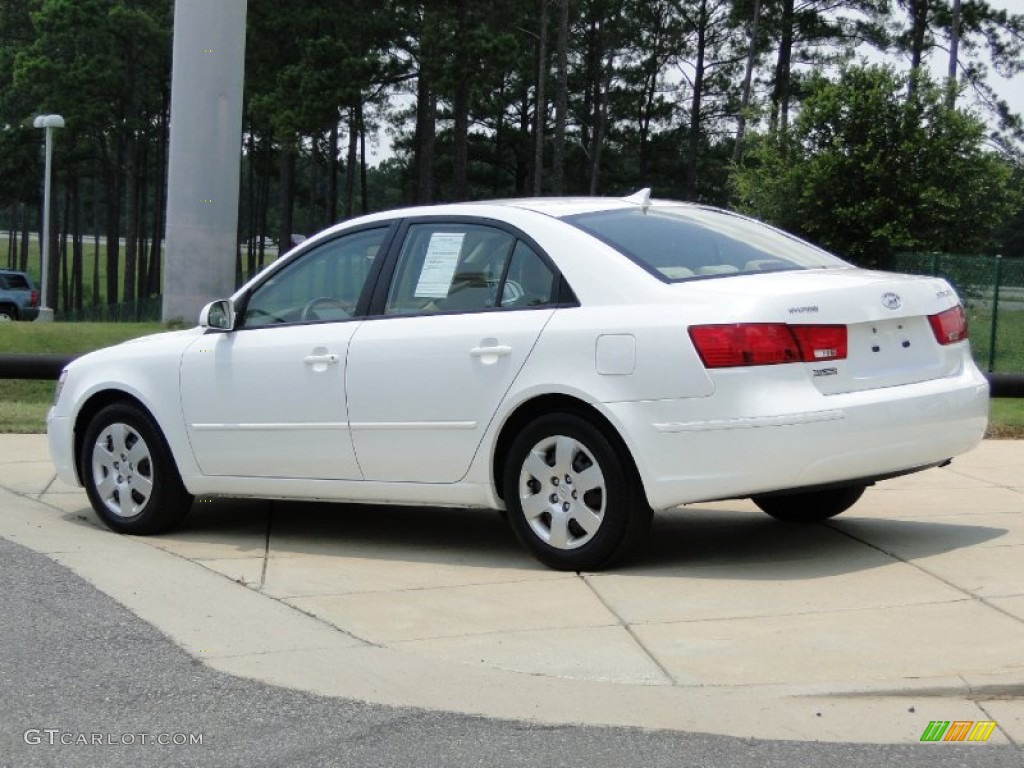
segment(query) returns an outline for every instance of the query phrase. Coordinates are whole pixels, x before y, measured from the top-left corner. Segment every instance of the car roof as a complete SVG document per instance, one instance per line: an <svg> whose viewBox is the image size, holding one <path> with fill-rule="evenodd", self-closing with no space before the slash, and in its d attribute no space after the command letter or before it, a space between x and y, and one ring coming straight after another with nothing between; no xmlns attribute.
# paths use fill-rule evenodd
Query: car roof
<svg viewBox="0 0 1024 768"><path fill-rule="evenodd" d="M708 206L671 200L657 199L647 199L642 202L635 196L627 198L595 197L560 197L518 198L483 201L471 204L504 206L528 210L559 218L580 214L623 209L645 206L656 208L677 208L708 209Z"/></svg>
<svg viewBox="0 0 1024 768"><path fill-rule="evenodd" d="M559 197L515 198L447 203L403 207L377 212L340 222L328 231L342 229L353 223L368 223L406 217L464 215L495 215L499 209L513 209L532 212L558 219L575 215L642 207L700 210L710 210L721 213L729 213L706 205L670 200L644 198L642 203L639 194L626 198L596 197Z"/></svg>

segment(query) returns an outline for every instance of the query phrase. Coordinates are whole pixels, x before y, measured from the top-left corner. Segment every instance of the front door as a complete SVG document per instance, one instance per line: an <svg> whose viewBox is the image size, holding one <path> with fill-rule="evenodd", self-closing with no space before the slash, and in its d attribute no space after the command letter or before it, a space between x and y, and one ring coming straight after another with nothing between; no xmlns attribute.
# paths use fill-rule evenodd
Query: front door
<svg viewBox="0 0 1024 768"><path fill-rule="evenodd" d="M247 299L236 330L228 333L210 331L191 345L181 360L181 385L183 413L196 460L204 474L280 478L360 479L351 438L345 394L345 370L350 341L361 323L352 317L388 231L384 227L350 233L314 246L258 285Z"/></svg>

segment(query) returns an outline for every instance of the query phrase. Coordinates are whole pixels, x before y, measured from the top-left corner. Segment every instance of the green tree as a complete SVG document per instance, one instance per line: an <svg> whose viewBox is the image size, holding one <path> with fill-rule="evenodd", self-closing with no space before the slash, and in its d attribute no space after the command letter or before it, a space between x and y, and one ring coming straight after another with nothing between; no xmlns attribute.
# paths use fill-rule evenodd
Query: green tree
<svg viewBox="0 0 1024 768"><path fill-rule="evenodd" d="M808 94L788 135L758 135L744 155L744 164L735 170L734 183L740 207L865 265L883 264L887 255L900 250L979 251L991 246L998 229L1014 209L1015 196L1010 187L1011 169L1004 159L985 149L985 126L972 115L946 107L944 88L922 77L908 94L907 77L882 67L855 67L844 70L835 82L818 73L807 84Z"/></svg>

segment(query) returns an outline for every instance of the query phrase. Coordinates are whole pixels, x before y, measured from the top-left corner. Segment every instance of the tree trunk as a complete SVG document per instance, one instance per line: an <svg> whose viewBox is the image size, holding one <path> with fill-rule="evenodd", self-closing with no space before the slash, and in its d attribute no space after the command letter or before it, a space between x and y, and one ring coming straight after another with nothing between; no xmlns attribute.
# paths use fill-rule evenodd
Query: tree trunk
<svg viewBox="0 0 1024 768"><path fill-rule="evenodd" d="M794 37L795 13L794 0L782 0L781 37L775 72L770 123L773 132L786 133L788 129L788 117L791 94L791 66Z"/></svg>
<svg viewBox="0 0 1024 768"><path fill-rule="evenodd" d="M923 58L929 13L929 0L910 0L909 8L911 19L911 70L915 72L920 69Z"/></svg>
<svg viewBox="0 0 1024 768"><path fill-rule="evenodd" d="M338 115L335 116L328 138L329 149L328 166L328 184L326 214L329 224L335 224L338 219L338 160L339 140Z"/></svg>
<svg viewBox="0 0 1024 768"><path fill-rule="evenodd" d="M960 41L961 13L961 0L952 0L950 36L950 45L947 82L947 106L951 109L955 108L957 96L959 45Z"/></svg>
<svg viewBox="0 0 1024 768"><path fill-rule="evenodd" d="M530 170L531 166L529 157L530 153L529 142L530 112L530 97L528 89L528 83L524 80L520 97L519 132L519 138L516 144L516 193L527 197L531 187Z"/></svg>
<svg viewBox="0 0 1024 768"><path fill-rule="evenodd" d="M687 200L697 200L698 174L698 153L702 121L701 117L705 68L706 42L708 22L707 0L701 0L697 28L697 38L694 79L690 113L688 145L687 172L686 180Z"/></svg>
<svg viewBox="0 0 1024 768"><path fill-rule="evenodd" d="M367 182L366 139L366 129L364 119L362 98L357 104L357 121L359 132L360 160L359 162L360 182L361 211L364 215L369 213Z"/></svg>
<svg viewBox="0 0 1024 768"><path fill-rule="evenodd" d="M601 164L601 159L606 128L608 104L608 93L610 89L613 60L613 55L609 52L602 68L603 76L598 84L599 89L595 99L594 128L592 144L589 192L591 196L598 195Z"/></svg>
<svg viewBox="0 0 1024 768"><path fill-rule="evenodd" d="M539 0L539 35L537 43L537 63L536 100L534 114L534 154L532 174L532 191L535 196L541 196L543 188L543 148L547 109L546 96L546 84L548 71L547 52L547 32L548 0Z"/></svg>
<svg viewBox="0 0 1024 768"><path fill-rule="evenodd" d="M735 164L740 162L746 124L747 112L749 108L752 78L757 50L757 38L758 32L761 0L755 0L749 30L749 42L746 60L744 77L741 88L741 101L737 123L737 131L733 150L732 161Z"/></svg>
<svg viewBox="0 0 1024 768"><path fill-rule="evenodd" d="M71 282L73 297L73 308L80 313L83 307L83 261L82 206L79 177L76 173L70 181L70 187L72 198L72 241L73 245L72 262L72 278Z"/></svg>
<svg viewBox="0 0 1024 768"><path fill-rule="evenodd" d="M29 215L27 209L23 205L22 212L22 229L20 247L19 266L18 264L19 271L26 271L28 264L29 230Z"/></svg>
<svg viewBox="0 0 1024 768"><path fill-rule="evenodd" d="M136 268L136 248L138 197L138 191L136 172L136 152L137 144L133 139L128 145L126 153L127 163L125 169L126 192L125 196L126 210L124 266L123 302L128 303L133 301L135 296Z"/></svg>
<svg viewBox="0 0 1024 768"><path fill-rule="evenodd" d="M271 174L273 163L273 135L267 135L263 142L265 149L263 167L261 175L261 190L259 240L258 263L258 269L262 269L265 262L265 249L268 226L270 199Z"/></svg>
<svg viewBox="0 0 1024 768"><path fill-rule="evenodd" d="M101 304L100 291L99 264L100 260L100 221L101 215L99 197L96 187L96 178L93 176L92 185L92 197L94 213L93 218L93 241L94 249L93 254L92 277L92 287L91 306L98 306Z"/></svg>
<svg viewBox="0 0 1024 768"><path fill-rule="evenodd" d="M468 45L463 44L458 47L457 60L457 75L456 88L453 105L453 196L456 201L462 201L468 199L468 136L470 89L470 51ZM457 0L456 12L457 18L457 40L466 41L468 34L467 11L468 0Z"/></svg>
<svg viewBox="0 0 1024 768"><path fill-rule="evenodd" d="M246 188L246 197L248 204L248 231L246 239L246 270L248 277L255 273L256 254L257 206L257 193L255 175L255 141L254 132L250 124L246 139L246 153L244 158L247 162L245 170Z"/></svg>
<svg viewBox="0 0 1024 768"><path fill-rule="evenodd" d="M911 21L910 75L908 81L908 97L913 97L917 86L917 79L921 70L926 40L930 8L930 0L909 0L909 10Z"/></svg>
<svg viewBox="0 0 1024 768"><path fill-rule="evenodd" d="M146 212L148 208L149 170L149 151L150 141L148 137L145 141L141 143L139 161L137 172L138 176L137 185L138 192L137 229L137 247L136 251L137 271L134 300L138 303L146 294L148 274Z"/></svg>
<svg viewBox="0 0 1024 768"><path fill-rule="evenodd" d="M64 312L68 311L70 307L70 269L68 261L68 239L69 233L68 228L71 212L71 195L70 184L65 189L60 241L60 267L61 275L59 283L60 293L59 299L61 303L61 307ZM56 303L50 306L56 307Z"/></svg>
<svg viewBox="0 0 1024 768"><path fill-rule="evenodd" d="M290 140L281 147L280 168L280 195L279 204L280 226L278 236L278 242L279 256L290 250L293 231L293 214L295 191L295 181L294 177L296 162L294 140Z"/></svg>
<svg viewBox="0 0 1024 768"><path fill-rule="evenodd" d="M344 214L346 219L353 217L354 205L355 183L358 143L358 126L355 106L349 108L348 139L346 161L346 168L344 198Z"/></svg>
<svg viewBox="0 0 1024 768"><path fill-rule="evenodd" d="M564 195L565 159L565 145L568 98L568 34L569 0L556 0L558 11L558 29L556 45L556 70L555 119L552 151L551 190L554 195Z"/></svg>
<svg viewBox="0 0 1024 768"><path fill-rule="evenodd" d="M117 304L119 294L120 235L121 196L122 186L122 169L125 160L124 141L122 137L117 137L116 161L113 167L108 167L106 191L107 195L106 226L107 241L106 246L106 304Z"/></svg>
<svg viewBox="0 0 1024 768"><path fill-rule="evenodd" d="M166 186L169 109L169 95L165 94L163 108L158 121L158 129L157 154L155 162L154 201L152 216L152 238L150 242L149 267L147 271L147 283L145 295L148 297L162 294L161 284L164 232L164 218L166 210L165 194Z"/></svg>
<svg viewBox="0 0 1024 768"><path fill-rule="evenodd" d="M439 21L432 2L425 2L424 7L423 22L420 36L419 69L417 84L416 120L414 148L416 173L414 199L418 204L428 204L434 201L434 164L437 96L434 79L439 51L437 26Z"/></svg>

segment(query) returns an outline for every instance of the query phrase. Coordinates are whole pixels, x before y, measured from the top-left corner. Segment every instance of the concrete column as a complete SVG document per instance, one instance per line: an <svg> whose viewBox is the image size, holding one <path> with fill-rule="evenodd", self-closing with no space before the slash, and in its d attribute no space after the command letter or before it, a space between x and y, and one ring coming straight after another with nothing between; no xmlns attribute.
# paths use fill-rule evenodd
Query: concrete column
<svg viewBox="0 0 1024 768"><path fill-rule="evenodd" d="M195 321L203 304L233 293L238 217L246 11L247 0L175 0L165 266L163 277L163 320Z"/></svg>

